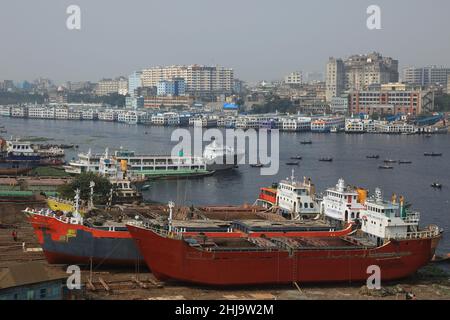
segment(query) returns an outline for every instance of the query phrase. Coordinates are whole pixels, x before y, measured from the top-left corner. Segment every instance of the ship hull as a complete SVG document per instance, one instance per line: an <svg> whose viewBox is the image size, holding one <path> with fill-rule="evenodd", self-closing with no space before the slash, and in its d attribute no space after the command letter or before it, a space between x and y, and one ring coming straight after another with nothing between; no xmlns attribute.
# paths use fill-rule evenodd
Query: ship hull
<svg viewBox="0 0 450 320"><path fill-rule="evenodd" d="M399 279L409 276L428 263L434 254L432 246L433 239L422 239L402 241L391 241L381 247L369 249L338 249L300 250L291 252L279 250L275 251L237 251L219 252L201 251L190 246L182 240L163 237L152 231L133 226L127 226L132 236L136 241L147 264L157 278L161 280L174 280L216 286L286 284L294 282L307 283L334 282L364 282L370 275L367 271L369 266L375 265L380 267L382 281Z"/></svg>
<svg viewBox="0 0 450 320"><path fill-rule="evenodd" d="M76 225L62 222L52 217L33 215L29 218L48 263L53 264L92 264L96 266L112 266L133 267L143 262L143 259L139 252L128 231L113 231L100 230L80 225Z"/></svg>

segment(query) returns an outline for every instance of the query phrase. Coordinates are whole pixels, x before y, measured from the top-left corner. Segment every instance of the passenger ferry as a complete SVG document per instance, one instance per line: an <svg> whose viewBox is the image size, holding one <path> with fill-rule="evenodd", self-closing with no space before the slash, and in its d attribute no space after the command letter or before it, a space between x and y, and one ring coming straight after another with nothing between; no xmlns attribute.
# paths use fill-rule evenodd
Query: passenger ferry
<svg viewBox="0 0 450 320"><path fill-rule="evenodd" d="M361 210L365 209L364 202L367 196L367 191L363 189L359 189L352 187L346 185L344 179L340 179L335 187L329 188L325 190L321 203L321 212L326 220L332 220L345 223L353 221L360 218Z"/></svg>
<svg viewBox="0 0 450 320"><path fill-rule="evenodd" d="M281 215L289 217L294 220L299 220L317 217L320 213L320 209L315 192L315 187L310 178L304 177L303 182L297 181L294 176L294 171L292 171L292 175L290 179L282 180L278 184L268 188L261 188L259 198L257 199L255 204L267 208L272 208L278 211Z"/></svg>
<svg viewBox="0 0 450 320"><path fill-rule="evenodd" d="M118 166L122 160L127 161L129 176L143 176L149 178L187 177L192 176L203 176L212 174L218 170L223 170L235 168L244 153L235 152L233 148L220 145L214 141L210 145L206 146L203 156L186 156L182 155L175 157L168 155L138 155L133 151L123 149L117 150L110 156L107 149L104 154L93 154L90 149L87 153L80 153L77 160L70 161L68 165L64 167L66 172L72 174L80 174L84 172L99 172L101 159L107 159L111 165Z"/></svg>
<svg viewBox="0 0 450 320"><path fill-rule="evenodd" d="M345 124L345 118L343 117L327 117L323 118L317 119L311 122L311 131L314 132L320 132L325 133L330 132L332 128L336 128L336 130L343 128L344 128Z"/></svg>

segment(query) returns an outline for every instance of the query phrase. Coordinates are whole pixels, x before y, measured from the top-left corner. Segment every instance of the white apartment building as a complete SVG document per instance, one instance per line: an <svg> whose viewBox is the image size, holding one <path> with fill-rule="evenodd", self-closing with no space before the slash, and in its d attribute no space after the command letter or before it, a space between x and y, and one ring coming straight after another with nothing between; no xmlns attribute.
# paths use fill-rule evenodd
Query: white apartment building
<svg viewBox="0 0 450 320"><path fill-rule="evenodd" d="M342 59L330 58L327 64L326 69L326 100L330 102L333 97L337 97L341 95L345 89L345 67Z"/></svg>
<svg viewBox="0 0 450 320"><path fill-rule="evenodd" d="M287 75L284 80L285 84L291 84L298 85L303 84L303 75L301 71L294 71Z"/></svg>
<svg viewBox="0 0 450 320"><path fill-rule="evenodd" d="M450 75L450 68L433 66L428 67L408 67L403 70L403 82L410 84L418 85L423 86L427 86L436 84L440 84L446 86L448 83L448 78Z"/></svg>
<svg viewBox="0 0 450 320"><path fill-rule="evenodd" d="M167 80L169 81L175 78L181 78L185 80L186 84L186 92L194 94L231 93L233 88L234 78L234 73L233 69L226 68L219 66L211 66L191 65L187 66L173 65L174 66L156 67L143 70L141 77L143 87L156 87L160 81Z"/></svg>

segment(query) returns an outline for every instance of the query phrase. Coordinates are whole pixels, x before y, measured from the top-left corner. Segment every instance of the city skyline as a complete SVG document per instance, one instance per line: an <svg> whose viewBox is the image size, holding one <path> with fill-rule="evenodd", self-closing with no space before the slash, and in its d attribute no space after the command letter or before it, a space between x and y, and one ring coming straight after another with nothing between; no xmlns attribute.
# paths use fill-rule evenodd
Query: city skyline
<svg viewBox="0 0 450 320"><path fill-rule="evenodd" d="M353 54L364 54L376 51L399 60L401 70L406 66L450 65L450 42L434 37L435 43L430 41L430 36L450 27L450 22L444 17L450 6L448 1L436 0L433 6L422 2L401 0L394 3L382 0L376 2L381 7L382 30L370 30L366 27L367 9L371 1L347 1L345 6L329 1L314 4L295 1L283 1L281 6L270 2L256 1L217 3L198 1L194 4L175 1L169 8L161 0L148 3L101 1L94 3L83 0L76 1L81 9L81 30L68 30L65 25L67 17L66 8L73 3L65 0L55 3L45 0L38 3L19 1L3 3L0 15L0 33L5 42L0 63L0 78L18 81L44 77L52 79L56 82L88 80L93 81L130 74L134 71L158 65L188 64L220 65L234 69L236 77L249 82L281 79L292 71L317 72L325 73L326 62L330 56L345 58Z"/></svg>

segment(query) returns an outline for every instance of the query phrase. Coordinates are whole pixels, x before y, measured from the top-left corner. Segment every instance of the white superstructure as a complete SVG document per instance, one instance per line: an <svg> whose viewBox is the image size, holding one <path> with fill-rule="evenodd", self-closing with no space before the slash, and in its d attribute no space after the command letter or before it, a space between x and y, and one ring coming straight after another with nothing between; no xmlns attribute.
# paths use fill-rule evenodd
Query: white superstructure
<svg viewBox="0 0 450 320"><path fill-rule="evenodd" d="M315 186L312 184L311 179L305 177L303 182L296 181L293 172L290 179L283 180L278 184L277 191L277 205L282 212L292 214L293 219L300 219L304 217L309 217L318 215L320 211L315 195Z"/></svg>
<svg viewBox="0 0 450 320"><path fill-rule="evenodd" d="M343 222L350 222L360 218L361 210L365 209L364 205L361 202L360 195L356 188L346 186L344 179L339 179L338 183L335 187L329 188L324 192L323 198L321 204L321 211L326 218Z"/></svg>

